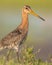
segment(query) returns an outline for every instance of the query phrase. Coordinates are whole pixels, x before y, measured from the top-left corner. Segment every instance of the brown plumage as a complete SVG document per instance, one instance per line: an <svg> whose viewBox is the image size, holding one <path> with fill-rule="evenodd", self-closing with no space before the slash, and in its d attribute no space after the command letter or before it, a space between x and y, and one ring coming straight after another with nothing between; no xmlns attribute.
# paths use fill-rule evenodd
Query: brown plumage
<svg viewBox="0 0 52 65"><path fill-rule="evenodd" d="M26 37L28 32L28 14L23 11L25 10L22 10L22 21L20 25L13 31L11 32L5 37L0 41L0 49L6 48L10 48L8 49L13 48L17 51L18 51L19 44L20 45L23 41Z"/></svg>
<svg viewBox="0 0 52 65"><path fill-rule="evenodd" d="M18 52L18 51L20 44L22 44L23 41L26 37L27 36L29 23L28 22L28 14L31 14L43 20L44 22L44 19L32 11L31 7L27 5L25 5L22 9L22 21L20 25L13 31L10 33L0 41L0 49L9 48L9 49L13 48L14 49Z"/></svg>

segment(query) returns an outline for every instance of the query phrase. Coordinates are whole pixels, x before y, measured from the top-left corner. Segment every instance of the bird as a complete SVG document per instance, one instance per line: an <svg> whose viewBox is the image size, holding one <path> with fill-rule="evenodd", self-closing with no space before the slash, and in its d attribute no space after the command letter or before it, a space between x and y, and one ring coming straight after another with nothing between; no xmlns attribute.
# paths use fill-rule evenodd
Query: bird
<svg viewBox="0 0 52 65"><path fill-rule="evenodd" d="M44 21L46 20L34 12L30 6L28 5L24 5L22 9L22 20L20 24L19 23L19 27L18 25L15 30L14 30L8 34L3 38L0 40L0 50L7 48L10 49L14 49L18 54L20 46L22 43L23 45L23 41L26 39L28 32L29 25L28 18L29 16L27 15L32 14L32 15L37 17Z"/></svg>

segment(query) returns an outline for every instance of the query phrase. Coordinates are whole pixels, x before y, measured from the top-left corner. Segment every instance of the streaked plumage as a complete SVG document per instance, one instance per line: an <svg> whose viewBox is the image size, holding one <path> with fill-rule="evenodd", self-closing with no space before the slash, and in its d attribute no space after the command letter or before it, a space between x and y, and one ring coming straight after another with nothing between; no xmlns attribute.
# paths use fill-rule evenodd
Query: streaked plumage
<svg viewBox="0 0 52 65"><path fill-rule="evenodd" d="M11 32L5 37L0 41L0 49L9 48L9 49L13 48L14 49L18 52L18 49L20 45L21 45L23 41L26 37L27 36L29 23L28 22L28 14L31 14L43 20L44 22L44 19L32 11L31 7L27 5L25 5L22 9L22 21L20 25L13 31Z"/></svg>

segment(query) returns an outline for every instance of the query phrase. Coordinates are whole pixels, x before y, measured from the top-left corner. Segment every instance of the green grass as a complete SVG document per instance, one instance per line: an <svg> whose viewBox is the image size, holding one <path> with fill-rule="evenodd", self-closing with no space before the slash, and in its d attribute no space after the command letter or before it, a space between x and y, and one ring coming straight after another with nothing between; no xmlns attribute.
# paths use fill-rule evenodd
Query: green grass
<svg viewBox="0 0 52 65"><path fill-rule="evenodd" d="M5 65L52 65L51 61L49 64L46 60L44 63L41 59L36 59L36 55L40 52L40 48L37 52L36 51L34 55L33 51L33 48L28 48L21 50L22 52L20 56L20 62L16 59L12 58L12 60L10 57L8 62L7 60ZM5 57L0 57L0 65L4 65L5 61Z"/></svg>

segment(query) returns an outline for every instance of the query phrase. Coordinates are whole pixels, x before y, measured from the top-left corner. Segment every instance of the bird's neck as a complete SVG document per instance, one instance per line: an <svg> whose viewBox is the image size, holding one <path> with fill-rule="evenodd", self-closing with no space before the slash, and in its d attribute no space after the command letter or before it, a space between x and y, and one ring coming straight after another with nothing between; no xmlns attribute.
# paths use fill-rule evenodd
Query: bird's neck
<svg viewBox="0 0 52 65"><path fill-rule="evenodd" d="M21 29L29 28L28 27L28 14L23 11L22 12L22 21L20 25Z"/></svg>

